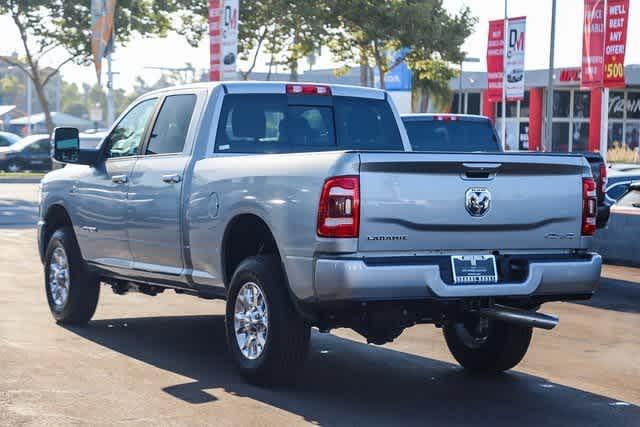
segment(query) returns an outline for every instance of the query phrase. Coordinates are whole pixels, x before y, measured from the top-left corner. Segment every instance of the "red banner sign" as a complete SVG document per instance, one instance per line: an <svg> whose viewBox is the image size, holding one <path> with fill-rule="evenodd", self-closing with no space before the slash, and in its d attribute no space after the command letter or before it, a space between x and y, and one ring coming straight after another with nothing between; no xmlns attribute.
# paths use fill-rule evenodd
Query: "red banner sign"
<svg viewBox="0 0 640 427"><path fill-rule="evenodd" d="M208 21L209 25L210 51L210 81L221 81L221 47L222 43L221 20L221 0L209 0L209 17Z"/></svg>
<svg viewBox="0 0 640 427"><path fill-rule="evenodd" d="M582 55L582 87L600 87L603 82L603 68L604 60L603 56L605 28L605 11L604 0L584 0L583 48Z"/></svg>
<svg viewBox="0 0 640 427"><path fill-rule="evenodd" d="M609 0L607 6L607 19L604 56L604 86L610 88L621 87L625 87L624 64L626 46L629 0Z"/></svg>
<svg viewBox="0 0 640 427"><path fill-rule="evenodd" d="M490 102L500 102L502 97L504 62L504 20L489 21L489 27L487 55L488 88L487 95Z"/></svg>

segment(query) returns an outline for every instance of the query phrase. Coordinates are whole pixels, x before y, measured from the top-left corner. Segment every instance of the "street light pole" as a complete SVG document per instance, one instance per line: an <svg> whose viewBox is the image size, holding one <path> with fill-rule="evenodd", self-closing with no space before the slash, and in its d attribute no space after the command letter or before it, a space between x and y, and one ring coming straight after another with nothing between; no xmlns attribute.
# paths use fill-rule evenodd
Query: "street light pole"
<svg viewBox="0 0 640 427"><path fill-rule="evenodd" d="M555 35L556 27L556 0L552 0L551 32L550 45L549 63L547 91L546 116L545 141L544 140L543 148L547 151L551 151L552 147L552 127L553 105L553 90L554 68Z"/></svg>

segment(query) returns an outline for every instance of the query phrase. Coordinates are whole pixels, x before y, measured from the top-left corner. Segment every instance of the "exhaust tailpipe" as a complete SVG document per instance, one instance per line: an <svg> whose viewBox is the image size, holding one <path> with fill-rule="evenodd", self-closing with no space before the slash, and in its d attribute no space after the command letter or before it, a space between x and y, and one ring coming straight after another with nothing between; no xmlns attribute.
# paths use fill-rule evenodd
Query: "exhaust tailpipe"
<svg viewBox="0 0 640 427"><path fill-rule="evenodd" d="M537 312L532 312L496 304L490 307L478 309L478 313L482 316L510 323L531 327L535 327L550 330L557 326L559 318L555 316Z"/></svg>

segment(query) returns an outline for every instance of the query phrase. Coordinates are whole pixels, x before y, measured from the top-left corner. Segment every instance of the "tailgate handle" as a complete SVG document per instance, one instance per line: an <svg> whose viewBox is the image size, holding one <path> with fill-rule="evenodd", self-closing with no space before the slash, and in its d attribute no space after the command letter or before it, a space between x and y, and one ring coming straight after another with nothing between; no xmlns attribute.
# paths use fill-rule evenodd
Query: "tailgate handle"
<svg viewBox="0 0 640 427"><path fill-rule="evenodd" d="M499 163L462 163L465 170L463 178L475 180L475 179L488 180L492 179L496 172L502 165Z"/></svg>
<svg viewBox="0 0 640 427"><path fill-rule="evenodd" d="M484 171L486 172L495 171L501 167L503 165L500 163L462 163L463 167L468 170L477 171Z"/></svg>

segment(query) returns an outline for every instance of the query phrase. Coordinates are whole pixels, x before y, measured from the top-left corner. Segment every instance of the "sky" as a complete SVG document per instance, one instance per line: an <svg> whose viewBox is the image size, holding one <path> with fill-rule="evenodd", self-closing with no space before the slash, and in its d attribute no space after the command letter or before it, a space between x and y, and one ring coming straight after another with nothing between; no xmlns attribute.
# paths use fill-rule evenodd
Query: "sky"
<svg viewBox="0 0 640 427"><path fill-rule="evenodd" d="M197 48L190 47L181 36L173 34L165 38L136 39L123 46L117 46L114 58L115 87L129 90L133 85L134 79L139 75L151 83L159 77L161 72L144 67L184 67L188 62L198 69L207 69L209 60L208 41L204 40ZM526 52L525 61L526 70L548 68L552 0L508 0L508 16L527 16ZM583 0L557 0L555 67L571 67L581 65ZM465 71L486 71L486 51L488 24L490 20L504 18L504 0L444 0L445 7L452 12L468 5L479 21L462 47L468 56L480 58L480 63L465 64ZM626 64L640 64L640 0L630 0L630 15L628 28ZM9 54L20 45L16 31L7 17L0 17L0 54ZM96 82L94 67L83 67L67 64L61 71L65 80L92 84ZM314 68L328 68L335 65L329 55L324 55ZM54 60L61 60L65 52L55 52L50 56ZM266 65L263 57L255 71L265 70Z"/></svg>

